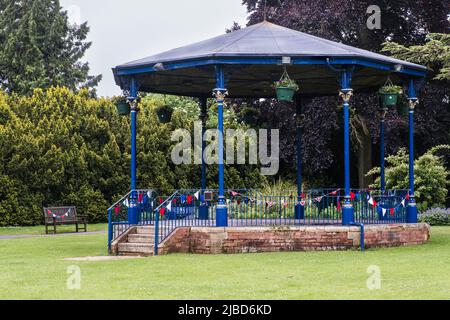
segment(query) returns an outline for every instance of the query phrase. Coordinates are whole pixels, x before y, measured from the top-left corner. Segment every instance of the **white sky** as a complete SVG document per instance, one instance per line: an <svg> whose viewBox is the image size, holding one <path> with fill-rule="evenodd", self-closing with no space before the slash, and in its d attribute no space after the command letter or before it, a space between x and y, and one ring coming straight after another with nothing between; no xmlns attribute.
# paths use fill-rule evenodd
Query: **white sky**
<svg viewBox="0 0 450 320"><path fill-rule="evenodd" d="M91 29L88 40L93 42L92 46L87 52L85 58L90 64L91 74L103 74L103 79L98 88L98 96L109 96L121 94L120 88L115 85L111 68L122 63L146 57L160 52L206 39L225 33L225 29L231 27L234 20L244 26L247 17L246 8L242 4L242 0L61 0L61 4L69 13L69 17L74 21L82 22L87 21Z"/></svg>

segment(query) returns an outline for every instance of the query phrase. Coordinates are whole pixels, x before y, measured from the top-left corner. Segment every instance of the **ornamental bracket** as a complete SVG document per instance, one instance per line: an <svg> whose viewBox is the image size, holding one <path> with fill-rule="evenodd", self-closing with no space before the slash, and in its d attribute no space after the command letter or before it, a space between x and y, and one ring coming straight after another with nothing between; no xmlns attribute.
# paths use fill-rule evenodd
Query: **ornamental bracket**
<svg viewBox="0 0 450 320"><path fill-rule="evenodd" d="M339 96L343 99L344 103L349 103L351 98L353 95L353 89L344 89L340 91Z"/></svg>

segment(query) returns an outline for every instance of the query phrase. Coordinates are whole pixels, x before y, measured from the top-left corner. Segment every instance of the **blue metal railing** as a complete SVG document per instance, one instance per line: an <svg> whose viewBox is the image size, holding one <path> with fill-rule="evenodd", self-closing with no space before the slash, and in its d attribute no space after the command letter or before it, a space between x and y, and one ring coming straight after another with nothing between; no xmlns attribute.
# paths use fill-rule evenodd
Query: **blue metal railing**
<svg viewBox="0 0 450 320"><path fill-rule="evenodd" d="M284 225L342 225L342 209L344 204L345 196L343 189L314 189L306 191L298 198L296 190L287 190L274 195L263 195L259 190L251 189L226 190L225 194L228 211L228 226L233 227L267 226ZM216 208L218 204L218 190L207 190L213 197L205 200L205 190L191 190L185 189L178 190L168 197L156 197L153 192L149 195L149 190L136 190L139 208L139 225L153 225L155 229L155 255L159 246L175 229L182 227L216 227ZM395 223L406 223L407 190L391 190L385 191L358 189L351 189L351 200L355 211L354 224L361 225ZM110 223L109 234L109 247L112 240L120 236L132 226L127 219L128 209L127 202L134 193L131 192L108 210ZM303 208L301 217L296 214L296 209L300 204ZM147 195L148 200L143 199Z"/></svg>
<svg viewBox="0 0 450 320"><path fill-rule="evenodd" d="M111 206L108 210L108 248L111 252L111 245L113 241L125 233L131 227L135 225L129 222L130 208L134 207L138 216L138 225L154 225L154 208L159 198L153 190L146 189L144 190L133 190Z"/></svg>

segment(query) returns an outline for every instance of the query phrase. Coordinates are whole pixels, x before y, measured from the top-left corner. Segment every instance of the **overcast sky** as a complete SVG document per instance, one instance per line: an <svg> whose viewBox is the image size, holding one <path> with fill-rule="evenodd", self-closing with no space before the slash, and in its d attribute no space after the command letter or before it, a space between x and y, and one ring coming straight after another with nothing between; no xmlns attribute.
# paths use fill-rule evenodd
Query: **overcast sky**
<svg viewBox="0 0 450 320"><path fill-rule="evenodd" d="M68 10L70 18L74 21L82 22L87 21L91 29L88 40L94 42L84 58L90 63L91 74L103 74L103 79L98 88L98 95L103 96L119 95L121 91L115 84L112 74L111 68L122 63L152 55L167 50L210 38L224 33L226 28L230 27L234 20L242 25L246 23L246 9L241 0L95 0L61 0L61 4L65 10Z"/></svg>

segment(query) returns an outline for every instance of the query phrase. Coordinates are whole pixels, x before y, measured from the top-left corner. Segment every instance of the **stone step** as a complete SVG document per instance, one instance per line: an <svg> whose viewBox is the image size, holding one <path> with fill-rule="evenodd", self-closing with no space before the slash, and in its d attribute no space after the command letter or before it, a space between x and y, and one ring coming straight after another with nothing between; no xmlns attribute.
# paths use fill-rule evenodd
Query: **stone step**
<svg viewBox="0 0 450 320"><path fill-rule="evenodd" d="M128 243L140 243L153 244L154 242L154 234L149 234L143 233L141 234L129 234L128 237Z"/></svg>
<svg viewBox="0 0 450 320"><path fill-rule="evenodd" d="M138 234L154 234L155 231L153 226L140 226L136 228L137 235Z"/></svg>
<svg viewBox="0 0 450 320"><path fill-rule="evenodd" d="M153 245L152 245L145 243L120 243L118 246L118 251L119 255L153 255Z"/></svg>

